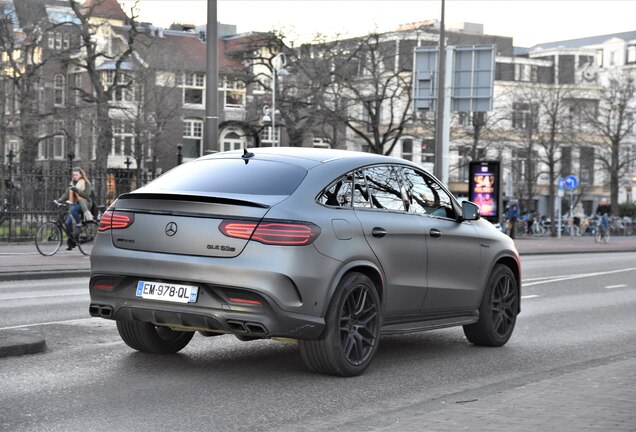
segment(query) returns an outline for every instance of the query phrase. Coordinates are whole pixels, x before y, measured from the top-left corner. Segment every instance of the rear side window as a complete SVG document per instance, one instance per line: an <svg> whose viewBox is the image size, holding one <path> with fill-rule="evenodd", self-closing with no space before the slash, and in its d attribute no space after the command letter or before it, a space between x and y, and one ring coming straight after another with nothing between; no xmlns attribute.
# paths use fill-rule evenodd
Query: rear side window
<svg viewBox="0 0 636 432"><path fill-rule="evenodd" d="M230 159L213 159L196 161L181 165L171 170L152 182L145 188L145 192L181 191L254 195L290 195L300 184L308 172L303 168L285 163L261 160L251 160L246 164L244 160Z"/></svg>
<svg viewBox="0 0 636 432"><path fill-rule="evenodd" d="M325 189L319 197L318 202L324 205L335 207L344 207L351 208L352 184L352 176L349 174L338 179Z"/></svg>

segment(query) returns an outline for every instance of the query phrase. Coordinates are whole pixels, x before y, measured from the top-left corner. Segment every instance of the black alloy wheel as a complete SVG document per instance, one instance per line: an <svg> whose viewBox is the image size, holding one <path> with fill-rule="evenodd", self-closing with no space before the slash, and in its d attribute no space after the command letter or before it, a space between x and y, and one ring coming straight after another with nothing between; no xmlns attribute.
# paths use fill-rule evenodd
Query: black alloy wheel
<svg viewBox="0 0 636 432"><path fill-rule="evenodd" d="M371 288L365 285L357 285L349 294L342 306L340 313L340 327L341 347L344 357L353 365L358 366L367 361L369 357L374 351L375 344L377 343L378 312L377 304L374 300L373 296L370 292Z"/></svg>
<svg viewBox="0 0 636 432"><path fill-rule="evenodd" d="M509 335L514 327L516 316L516 292L514 278L507 274L503 274L498 280L493 290L491 303L493 327L499 337L505 337Z"/></svg>
<svg viewBox="0 0 636 432"><path fill-rule="evenodd" d="M373 283L366 275L354 272L347 275L340 281L326 315L325 320L325 330L321 338L317 340L299 340L299 347L302 358L305 364L310 370L320 373L344 376L353 376L361 374L370 364L379 345L381 325L380 302L376 288Z"/></svg>
<svg viewBox="0 0 636 432"><path fill-rule="evenodd" d="M504 345L510 338L514 329L519 308L519 292L516 279L510 268L501 264L497 264L491 273L479 311L479 322L463 327L465 335L470 342L476 345L496 347Z"/></svg>

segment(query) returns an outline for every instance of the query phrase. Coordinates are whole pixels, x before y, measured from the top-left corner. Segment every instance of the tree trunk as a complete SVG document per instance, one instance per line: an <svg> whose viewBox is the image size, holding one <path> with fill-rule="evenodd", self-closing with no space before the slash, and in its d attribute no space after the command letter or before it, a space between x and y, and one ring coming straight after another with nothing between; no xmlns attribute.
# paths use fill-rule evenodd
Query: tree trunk
<svg viewBox="0 0 636 432"><path fill-rule="evenodd" d="M611 211L613 216L618 216L619 210L619 204L618 199L620 183L620 178L619 167L620 163L619 159L620 147L620 141L613 140L612 145L611 163L610 178L610 199Z"/></svg>
<svg viewBox="0 0 636 432"><path fill-rule="evenodd" d="M555 196L556 194L554 181L555 177L555 164L550 164L549 171L549 186L548 205L551 224L550 228L552 237L557 237L557 228L558 224L555 206Z"/></svg>

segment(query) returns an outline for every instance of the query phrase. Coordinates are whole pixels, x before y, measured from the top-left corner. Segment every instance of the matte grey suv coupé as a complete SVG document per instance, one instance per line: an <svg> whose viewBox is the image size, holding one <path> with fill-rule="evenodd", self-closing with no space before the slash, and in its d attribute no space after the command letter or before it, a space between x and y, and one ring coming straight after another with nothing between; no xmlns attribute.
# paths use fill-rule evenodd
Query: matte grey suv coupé
<svg viewBox="0 0 636 432"><path fill-rule="evenodd" d="M116 320L121 338L135 350L154 353L175 353L186 346L196 331L206 336L233 334L242 340L278 337L296 339L305 365L314 371L345 376L358 375L368 367L383 335L461 326L470 343L499 347L510 339L520 307L520 262L512 241L480 217L477 206L466 201L461 205L434 177L408 161L377 155L344 151L294 148L265 148L215 154L181 165L142 188L119 197L103 215L91 258L90 315Z"/></svg>

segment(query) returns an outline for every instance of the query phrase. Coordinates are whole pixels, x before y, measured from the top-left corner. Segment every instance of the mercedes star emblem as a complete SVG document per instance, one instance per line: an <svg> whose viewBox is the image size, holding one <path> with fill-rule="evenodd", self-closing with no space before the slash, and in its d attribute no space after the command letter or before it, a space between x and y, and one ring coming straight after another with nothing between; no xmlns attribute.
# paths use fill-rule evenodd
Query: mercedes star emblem
<svg viewBox="0 0 636 432"><path fill-rule="evenodd" d="M171 237L175 235L176 233L178 228L176 223L175 222L171 222L166 225L165 230L166 235Z"/></svg>

